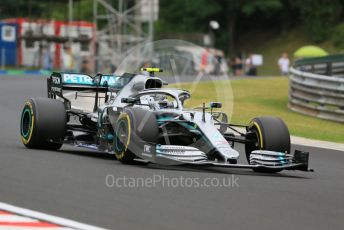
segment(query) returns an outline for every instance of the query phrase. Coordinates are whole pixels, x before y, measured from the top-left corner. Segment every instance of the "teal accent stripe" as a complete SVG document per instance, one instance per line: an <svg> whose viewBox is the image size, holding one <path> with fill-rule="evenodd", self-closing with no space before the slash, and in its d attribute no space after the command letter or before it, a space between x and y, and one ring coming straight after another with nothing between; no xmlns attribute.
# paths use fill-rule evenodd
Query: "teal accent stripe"
<svg viewBox="0 0 344 230"><path fill-rule="evenodd" d="M31 119L32 119L30 111L27 107L22 114L21 125L21 133L23 137L27 138L30 132L31 126ZM30 120L29 121L29 127L26 133L25 134L23 129L24 123L24 116L27 112L29 115Z"/></svg>

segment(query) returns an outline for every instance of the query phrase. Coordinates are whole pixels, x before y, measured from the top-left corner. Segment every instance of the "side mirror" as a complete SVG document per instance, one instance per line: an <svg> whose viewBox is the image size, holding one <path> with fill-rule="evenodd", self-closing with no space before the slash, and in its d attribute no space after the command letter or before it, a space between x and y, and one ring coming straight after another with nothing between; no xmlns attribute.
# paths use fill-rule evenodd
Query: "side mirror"
<svg viewBox="0 0 344 230"><path fill-rule="evenodd" d="M209 107L213 109L214 108L222 108L222 103L220 102L210 102L209 105Z"/></svg>
<svg viewBox="0 0 344 230"><path fill-rule="evenodd" d="M133 104L137 102L139 100L135 98L127 97L129 98L122 98L121 101L123 103Z"/></svg>

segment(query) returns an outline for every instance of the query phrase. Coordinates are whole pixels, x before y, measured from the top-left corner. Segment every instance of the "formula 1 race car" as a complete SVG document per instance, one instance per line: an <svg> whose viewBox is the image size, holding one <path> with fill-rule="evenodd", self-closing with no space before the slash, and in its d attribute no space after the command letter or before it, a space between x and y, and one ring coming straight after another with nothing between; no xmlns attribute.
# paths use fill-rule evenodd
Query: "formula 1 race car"
<svg viewBox="0 0 344 230"><path fill-rule="evenodd" d="M20 133L23 144L29 148L58 150L64 144L87 148L116 155L117 159L123 163L132 163L139 161L164 165L178 165L209 166L235 168L250 168L255 171L276 172L283 170L296 170L309 171L308 166L309 153L296 150L294 154L290 154L290 135L287 127L281 119L274 117L256 117L247 125L227 124L228 118L225 113L216 111L223 105L218 102L204 103L200 108L184 109L184 102L192 96L188 91L180 89L164 88L167 83L155 76L153 72L161 72L159 68L145 68L146 74L135 74L125 73L120 76L98 74L94 77L83 74L54 72L47 80L47 90L48 98L31 98L25 103L21 117ZM239 152L234 149L234 143L241 143L245 145L245 154L249 164L238 164Z"/></svg>

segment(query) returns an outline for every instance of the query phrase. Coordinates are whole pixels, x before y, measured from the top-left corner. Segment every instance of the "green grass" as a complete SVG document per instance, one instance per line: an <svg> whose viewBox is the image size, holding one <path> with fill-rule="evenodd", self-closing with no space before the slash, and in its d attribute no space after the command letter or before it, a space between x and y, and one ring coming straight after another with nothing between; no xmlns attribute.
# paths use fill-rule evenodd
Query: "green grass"
<svg viewBox="0 0 344 230"><path fill-rule="evenodd" d="M263 55L264 61L264 65L258 68L259 75L266 76L275 76L281 74L278 67L277 62L282 52L287 52L292 62L294 60L293 53L299 48L306 45L315 45L320 47L324 49L331 54L339 53L344 51L344 50L334 47L332 42L329 38L329 40L319 44L315 44L305 35L304 28L300 27L288 32L284 35L273 35L267 36L262 32L256 31L254 37L250 36L247 38L243 38L240 44L240 50L244 50ZM252 42L252 39L262 41L257 44Z"/></svg>
<svg viewBox="0 0 344 230"><path fill-rule="evenodd" d="M244 79L231 81L199 82L192 92L192 96L187 105L189 107L199 106L204 102L217 101L222 100L223 104L223 111L229 114L233 111L231 122L236 123L247 124L253 117L268 115L277 116L283 119L287 124L292 135L314 139L344 143L344 124L328 121L299 114L290 110L287 108L288 98L288 79L283 77L272 77L270 78ZM192 88L190 83L183 83L177 87L191 90ZM176 87L175 84L170 87ZM233 103L230 102L233 98Z"/></svg>

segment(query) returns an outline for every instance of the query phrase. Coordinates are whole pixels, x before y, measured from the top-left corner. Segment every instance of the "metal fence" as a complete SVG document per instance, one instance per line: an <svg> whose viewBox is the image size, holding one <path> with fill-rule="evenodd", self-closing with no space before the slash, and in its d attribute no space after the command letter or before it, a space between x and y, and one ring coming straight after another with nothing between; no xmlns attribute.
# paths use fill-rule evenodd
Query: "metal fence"
<svg viewBox="0 0 344 230"><path fill-rule="evenodd" d="M289 99L288 107L292 110L300 113L324 119L340 122L344 122L344 55L332 55L324 57L300 60L296 61L294 65L290 70Z"/></svg>

